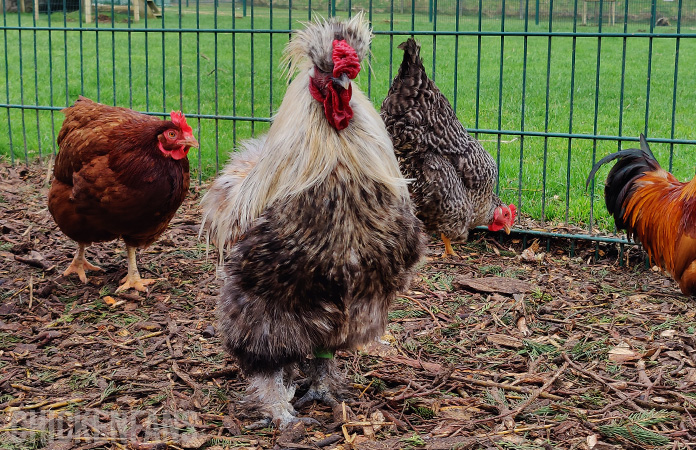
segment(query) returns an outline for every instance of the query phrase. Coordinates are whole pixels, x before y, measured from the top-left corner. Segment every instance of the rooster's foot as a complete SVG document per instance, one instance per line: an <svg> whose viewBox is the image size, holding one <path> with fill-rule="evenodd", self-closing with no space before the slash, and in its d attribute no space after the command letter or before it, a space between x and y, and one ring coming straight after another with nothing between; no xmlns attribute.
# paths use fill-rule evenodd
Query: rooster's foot
<svg viewBox="0 0 696 450"><path fill-rule="evenodd" d="M320 385L312 385L308 391L299 399L294 404L295 408L301 408L314 401L318 401L333 408L337 405L339 405L339 401L335 397L329 390L327 386Z"/></svg>
<svg viewBox="0 0 696 450"><path fill-rule="evenodd" d="M297 423L301 423L307 426L320 426L321 424L315 419L308 417L299 417L282 415L282 416L273 418L267 417L251 424L245 427L248 430L255 430L274 426L281 430L291 427Z"/></svg>

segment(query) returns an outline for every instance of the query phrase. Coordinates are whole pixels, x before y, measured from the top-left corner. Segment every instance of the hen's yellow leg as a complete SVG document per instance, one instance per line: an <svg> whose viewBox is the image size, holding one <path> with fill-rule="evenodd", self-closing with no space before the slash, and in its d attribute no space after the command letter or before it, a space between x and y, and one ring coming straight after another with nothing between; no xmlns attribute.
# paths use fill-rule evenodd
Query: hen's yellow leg
<svg viewBox="0 0 696 450"><path fill-rule="evenodd" d="M128 260L128 275L121 280L121 286L119 286L115 292L118 293L126 290L132 288L142 292L147 291L146 285L154 283L156 279L141 279L137 266L136 257L136 247L127 246Z"/></svg>
<svg viewBox="0 0 696 450"><path fill-rule="evenodd" d="M99 271L103 270L99 267L95 266L88 262L85 258L85 252L86 244L78 243L78 250L74 257L74 258L69 267L64 271L63 276L66 276L73 273L77 274L79 278L83 283L87 283L88 279L85 274L85 270Z"/></svg>
<svg viewBox="0 0 696 450"><path fill-rule="evenodd" d="M451 256L458 257L457 253L452 248L450 239L443 234L441 234L441 237L445 245L445 251L442 256L444 258L448 257L446 256Z"/></svg>

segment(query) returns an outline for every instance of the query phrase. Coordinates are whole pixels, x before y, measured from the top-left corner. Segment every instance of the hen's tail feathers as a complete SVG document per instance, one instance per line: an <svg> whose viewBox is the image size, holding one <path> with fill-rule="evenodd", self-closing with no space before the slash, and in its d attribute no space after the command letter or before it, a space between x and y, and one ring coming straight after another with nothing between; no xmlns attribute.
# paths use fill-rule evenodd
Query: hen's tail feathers
<svg viewBox="0 0 696 450"><path fill-rule="evenodd" d="M232 155L230 160L212 184L207 192L201 200L201 207L203 212L202 221L199 233L199 237L205 233L207 245L211 243L218 249L220 264L224 259L224 255L239 237L240 231L237 226L237 212L233 210L234 200L238 194L242 183L249 173L256 165L262 153L265 141L265 136L258 139L252 139L243 143L240 151Z"/></svg>
<svg viewBox="0 0 696 450"><path fill-rule="evenodd" d="M627 225L624 221L625 210L628 201L634 190L634 183L646 173L657 170L661 168L646 142L645 137L641 133L640 138L640 149L625 149L606 156L600 160L593 166L586 182L586 188L601 166L613 160L618 159L607 176L605 187L605 200L608 212L613 215L617 229L626 229Z"/></svg>
<svg viewBox="0 0 696 450"><path fill-rule="evenodd" d="M399 70L399 76L404 76L412 70L420 70L424 69L422 60L420 56L420 44L412 37L398 45L398 48L404 51L404 55L402 63Z"/></svg>

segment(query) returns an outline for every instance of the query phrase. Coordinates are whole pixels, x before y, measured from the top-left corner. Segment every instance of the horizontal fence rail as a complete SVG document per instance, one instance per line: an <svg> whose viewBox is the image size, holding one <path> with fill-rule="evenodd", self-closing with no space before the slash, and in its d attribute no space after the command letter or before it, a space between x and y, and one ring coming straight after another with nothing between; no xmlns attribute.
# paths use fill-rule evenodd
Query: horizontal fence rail
<svg viewBox="0 0 696 450"><path fill-rule="evenodd" d="M618 149L637 146L638 134L644 133L660 163L682 181L694 177L696 133L696 0L449 0L285 1L101 0L2 0L0 75L6 80L0 99L0 157L13 164L49 159L57 152L56 137L62 123L61 111L81 94L101 102L166 117L172 109L181 109L191 120L202 148L191 156L193 173L200 183L214 175L241 140L266 132L288 83L280 60L292 31L317 15L347 17L364 10L373 25L375 35L367 64L356 81L378 109L402 60L398 45L410 35L420 41L427 70L454 107L460 120L495 158L499 166L498 192L504 201L516 203L523 216L533 220L535 231L526 230L527 235L627 243L613 232L613 222L604 209L601 186L608 169L602 169L586 191L585 180L594 161Z"/></svg>

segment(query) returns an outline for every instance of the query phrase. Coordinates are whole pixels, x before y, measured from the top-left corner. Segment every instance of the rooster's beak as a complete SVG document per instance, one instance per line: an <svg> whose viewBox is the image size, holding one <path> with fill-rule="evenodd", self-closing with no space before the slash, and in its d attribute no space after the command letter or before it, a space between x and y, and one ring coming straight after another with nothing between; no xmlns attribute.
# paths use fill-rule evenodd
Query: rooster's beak
<svg viewBox="0 0 696 450"><path fill-rule="evenodd" d="M338 85L342 87L343 87L343 89L347 90L350 85L351 80L350 79L346 73L344 73L338 78L333 78L333 82Z"/></svg>
<svg viewBox="0 0 696 450"><path fill-rule="evenodd" d="M180 144L186 147L194 147L198 149L199 147L199 142L192 136L190 136L181 141L177 142Z"/></svg>
<svg viewBox="0 0 696 450"><path fill-rule="evenodd" d="M509 235L511 231L511 225L507 224L504 227L504 229L505 233Z"/></svg>

